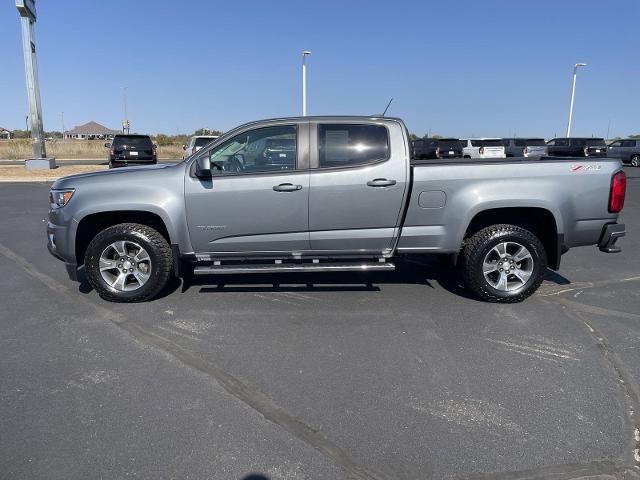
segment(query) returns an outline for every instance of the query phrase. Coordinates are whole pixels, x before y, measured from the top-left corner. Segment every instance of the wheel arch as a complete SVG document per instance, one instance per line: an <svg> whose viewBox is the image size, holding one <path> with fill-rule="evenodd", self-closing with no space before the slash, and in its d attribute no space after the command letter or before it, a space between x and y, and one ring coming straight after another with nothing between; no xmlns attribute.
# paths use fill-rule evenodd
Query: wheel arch
<svg viewBox="0 0 640 480"><path fill-rule="evenodd" d="M84 257L88 246L91 241L98 233L107 228L122 223L136 223L149 226L155 229L171 244L171 236L165 220L157 213L145 210L115 210L92 213L85 216L79 221L76 229L75 240L75 253L77 265L84 265Z"/></svg>
<svg viewBox="0 0 640 480"><path fill-rule="evenodd" d="M539 238L543 245L547 254L548 267L555 270L559 268L563 247L564 240L561 227L552 211L544 207L532 206L524 207L501 207L489 208L476 212L467 224L467 227L462 237L461 242L485 227L496 224L511 224L519 226L530 231Z"/></svg>

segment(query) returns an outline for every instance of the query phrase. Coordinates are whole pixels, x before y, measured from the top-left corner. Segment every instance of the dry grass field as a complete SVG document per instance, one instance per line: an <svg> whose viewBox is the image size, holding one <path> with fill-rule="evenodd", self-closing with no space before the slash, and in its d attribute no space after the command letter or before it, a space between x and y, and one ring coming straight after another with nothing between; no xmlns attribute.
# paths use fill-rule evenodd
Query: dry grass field
<svg viewBox="0 0 640 480"><path fill-rule="evenodd" d="M0 182L29 182L52 181L64 176L82 173L86 173L105 170L109 167L98 165L89 165L71 166L65 165L51 170L28 170L23 166L0 166Z"/></svg>
<svg viewBox="0 0 640 480"><path fill-rule="evenodd" d="M52 140L46 142L46 146L47 154L58 159L107 159L107 150L104 146L105 140ZM31 139L13 139L0 141L0 160L10 160L30 158L32 155ZM183 153L181 145L158 146L158 156L162 159L181 159Z"/></svg>

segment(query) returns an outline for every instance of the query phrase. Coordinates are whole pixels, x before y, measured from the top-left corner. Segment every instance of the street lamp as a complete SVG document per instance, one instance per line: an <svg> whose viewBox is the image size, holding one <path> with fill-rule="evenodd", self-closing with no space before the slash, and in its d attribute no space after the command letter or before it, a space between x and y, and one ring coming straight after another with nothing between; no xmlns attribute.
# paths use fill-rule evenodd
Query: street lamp
<svg viewBox="0 0 640 480"><path fill-rule="evenodd" d="M123 90L123 96L124 116L122 124L123 132L124 133L129 133L129 125L127 107L127 92L128 86L121 86L123 87L119 87Z"/></svg>
<svg viewBox="0 0 640 480"><path fill-rule="evenodd" d="M306 57L312 53L311 51L306 51L306 50L302 52L302 115L305 116L307 115L307 87L306 82L307 84L306 73Z"/></svg>
<svg viewBox="0 0 640 480"><path fill-rule="evenodd" d="M570 137L572 120L575 92L577 72L578 68L588 66L584 63L576 63L573 68L573 75L571 95L570 102L569 116L568 121L567 132L566 137Z"/></svg>

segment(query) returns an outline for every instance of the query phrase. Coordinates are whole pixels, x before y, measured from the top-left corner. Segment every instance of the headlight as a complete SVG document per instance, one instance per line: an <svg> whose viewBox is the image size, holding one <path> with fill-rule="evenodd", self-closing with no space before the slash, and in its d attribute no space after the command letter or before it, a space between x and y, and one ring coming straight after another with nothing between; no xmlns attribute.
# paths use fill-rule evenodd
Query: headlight
<svg viewBox="0 0 640 480"><path fill-rule="evenodd" d="M50 190L50 203L56 208L60 208L65 206L69 202L73 195L75 191L74 189L67 189L63 190Z"/></svg>

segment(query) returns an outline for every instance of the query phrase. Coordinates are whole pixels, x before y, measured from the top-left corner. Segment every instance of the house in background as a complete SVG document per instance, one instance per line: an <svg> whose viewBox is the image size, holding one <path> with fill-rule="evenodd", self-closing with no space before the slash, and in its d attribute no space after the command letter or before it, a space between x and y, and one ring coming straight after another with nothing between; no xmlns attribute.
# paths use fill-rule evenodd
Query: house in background
<svg viewBox="0 0 640 480"><path fill-rule="evenodd" d="M110 129L93 121L91 121L83 125L77 126L72 129L65 132L65 138L79 139L83 140L104 139L110 139L121 131Z"/></svg>
<svg viewBox="0 0 640 480"><path fill-rule="evenodd" d="M12 138L12 132L4 128L0 127L0 140L7 140Z"/></svg>

